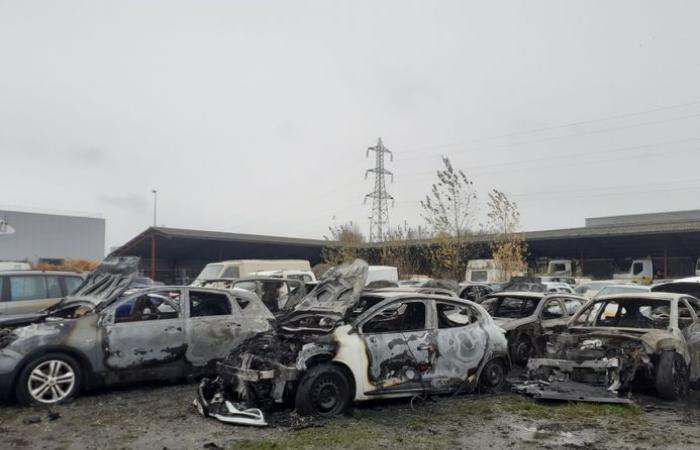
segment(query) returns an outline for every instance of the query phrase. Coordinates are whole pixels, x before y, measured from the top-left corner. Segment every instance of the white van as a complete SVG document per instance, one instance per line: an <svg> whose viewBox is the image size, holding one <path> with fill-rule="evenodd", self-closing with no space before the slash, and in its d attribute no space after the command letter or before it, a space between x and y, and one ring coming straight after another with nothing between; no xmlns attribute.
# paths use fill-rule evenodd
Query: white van
<svg viewBox="0 0 700 450"><path fill-rule="evenodd" d="M31 265L26 262L4 261L0 261L0 271L10 271L27 270L31 270Z"/></svg>
<svg viewBox="0 0 700 450"><path fill-rule="evenodd" d="M369 265L368 270L365 286L374 281L388 281L396 283L398 286L398 270L395 266L391 266Z"/></svg>
<svg viewBox="0 0 700 450"><path fill-rule="evenodd" d="M249 276L257 272L268 271L302 271L312 273L310 264L308 260L254 260L231 260L212 263L207 264L197 277L191 284L193 286L199 286L202 281L207 280L225 278L240 278Z"/></svg>

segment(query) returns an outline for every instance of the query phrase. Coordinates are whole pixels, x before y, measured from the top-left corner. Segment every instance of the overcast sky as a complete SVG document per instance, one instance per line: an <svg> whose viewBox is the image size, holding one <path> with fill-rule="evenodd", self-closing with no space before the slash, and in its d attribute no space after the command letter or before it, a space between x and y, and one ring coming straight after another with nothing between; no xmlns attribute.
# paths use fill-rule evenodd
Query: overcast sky
<svg viewBox="0 0 700 450"><path fill-rule="evenodd" d="M422 224L418 202L429 190L443 153L472 178L485 207L487 191L500 188L519 203L525 230L582 226L584 217L700 208L700 1L357 1L58 1L0 0L0 207L98 214L107 219L107 246L120 245L152 224L151 189L158 189L158 224L173 227L320 238L332 222L355 220L367 231L369 207L361 200L374 186L362 176L373 163L364 152L380 136L396 158L386 167L395 173L395 183L387 187L397 200L390 214L392 223Z"/></svg>

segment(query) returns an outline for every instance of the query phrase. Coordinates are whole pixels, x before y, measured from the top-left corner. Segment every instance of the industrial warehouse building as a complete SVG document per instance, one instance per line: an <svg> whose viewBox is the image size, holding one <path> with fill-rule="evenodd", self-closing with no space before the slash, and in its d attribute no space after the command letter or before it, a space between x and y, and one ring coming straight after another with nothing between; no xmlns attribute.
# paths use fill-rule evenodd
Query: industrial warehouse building
<svg viewBox="0 0 700 450"><path fill-rule="evenodd" d="M633 259L649 257L653 258L657 279L694 275L696 262L700 256L700 210L595 218L586 219L585 227L566 229L528 232L524 233L528 246L529 267L539 267L546 259L563 258L575 260L582 269L583 275L601 279L611 277L614 272L626 271ZM143 272L163 281L182 283L189 281L209 262L231 259L273 258L280 259L308 259L313 265L322 261L322 248L333 243L329 241L157 227L151 227L114 251L113 255L133 255L141 257ZM490 258L491 235L478 235L470 241L473 258ZM382 243L368 244L370 256ZM424 243L408 243L418 247Z"/></svg>
<svg viewBox="0 0 700 450"><path fill-rule="evenodd" d="M105 220L102 218L0 210L0 261L59 262L66 259L82 259L98 261L103 260L105 253Z"/></svg>

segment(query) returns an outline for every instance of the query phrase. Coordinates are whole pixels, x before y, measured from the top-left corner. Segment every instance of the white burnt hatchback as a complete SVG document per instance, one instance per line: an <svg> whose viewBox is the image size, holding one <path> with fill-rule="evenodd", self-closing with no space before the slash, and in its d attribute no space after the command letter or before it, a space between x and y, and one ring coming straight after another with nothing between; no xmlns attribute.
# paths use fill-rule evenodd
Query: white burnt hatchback
<svg viewBox="0 0 700 450"><path fill-rule="evenodd" d="M328 416L341 414L351 402L383 398L410 397L414 395L501 390L510 366L507 343L503 330L497 327L485 309L475 303L452 296L400 291L363 291L367 265L358 259L353 264L341 266L329 272L314 290L304 298L289 316L279 320L276 330L259 335L244 343L218 366L218 379L202 381L195 403L202 414L233 423L265 425L264 417L257 407L265 408L275 404L293 404L299 414Z"/></svg>

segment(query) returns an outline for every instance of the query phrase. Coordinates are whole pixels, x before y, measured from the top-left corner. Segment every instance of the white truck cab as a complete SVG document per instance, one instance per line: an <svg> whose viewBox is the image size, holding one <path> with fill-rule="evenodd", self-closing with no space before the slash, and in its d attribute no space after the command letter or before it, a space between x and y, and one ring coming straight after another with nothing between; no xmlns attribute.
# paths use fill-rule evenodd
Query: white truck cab
<svg viewBox="0 0 700 450"><path fill-rule="evenodd" d="M654 274L653 269L653 263L651 258L649 257L643 259L637 259L633 261L628 272L621 274L614 274L612 279L619 280L625 280L644 285L648 285L652 283Z"/></svg>

